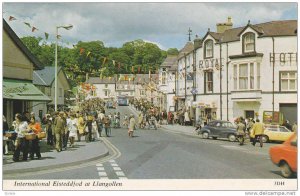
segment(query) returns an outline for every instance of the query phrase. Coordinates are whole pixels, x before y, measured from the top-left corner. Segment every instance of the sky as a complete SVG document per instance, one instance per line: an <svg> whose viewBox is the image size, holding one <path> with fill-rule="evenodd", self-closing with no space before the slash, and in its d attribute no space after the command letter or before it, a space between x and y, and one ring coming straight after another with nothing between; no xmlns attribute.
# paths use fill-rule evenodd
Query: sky
<svg viewBox="0 0 300 196"><path fill-rule="evenodd" d="M188 28L192 29L191 39L195 39L195 35L204 36L210 27L210 31L216 31L216 23L222 23L227 21L228 16L232 17L233 28L247 25L249 19L251 24L255 24L277 20L296 20L298 16L297 9L297 3L259 3L255 2L249 3L236 3L232 2L210 3L197 2L191 3L180 2L170 3L139 3L135 2L127 3L123 2L119 3L75 2L66 2L46 3L42 2L26 3L19 2L17 3L2 3L3 17L16 33L19 37L28 36L39 36L44 37L45 32L50 34L48 42L54 41L56 26L72 24L73 28L71 30L59 29L59 33L62 37L60 41L63 43L75 44L79 41L93 41L98 40L103 41L106 47L120 47L126 42L138 39L157 44L161 49L166 50L169 48L183 48L188 39ZM34 31L23 23L27 22L39 29ZM12 15L17 20L10 21L7 19Z"/></svg>

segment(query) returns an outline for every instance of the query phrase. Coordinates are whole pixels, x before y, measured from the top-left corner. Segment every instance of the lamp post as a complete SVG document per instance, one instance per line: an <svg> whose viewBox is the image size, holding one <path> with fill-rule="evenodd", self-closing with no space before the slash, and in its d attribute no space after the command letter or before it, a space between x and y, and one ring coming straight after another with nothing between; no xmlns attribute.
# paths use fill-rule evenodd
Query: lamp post
<svg viewBox="0 0 300 196"><path fill-rule="evenodd" d="M54 103L55 107L55 111L57 111L57 86L58 88L57 83L57 55L58 39L58 30L59 28L63 28L67 30L69 30L73 28L73 25L66 25L64 26L57 26L56 29L56 38L55 53L55 90L54 88L55 92L55 98Z"/></svg>

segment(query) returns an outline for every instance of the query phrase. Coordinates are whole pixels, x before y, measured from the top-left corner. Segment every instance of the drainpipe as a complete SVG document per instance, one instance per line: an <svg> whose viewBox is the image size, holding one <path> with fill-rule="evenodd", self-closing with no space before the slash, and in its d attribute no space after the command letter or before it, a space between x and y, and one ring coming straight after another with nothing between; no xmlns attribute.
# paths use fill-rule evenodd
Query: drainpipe
<svg viewBox="0 0 300 196"><path fill-rule="evenodd" d="M222 41L221 39L220 46L220 70L219 68L220 72L220 118L222 121Z"/></svg>
<svg viewBox="0 0 300 196"><path fill-rule="evenodd" d="M274 90L275 86L274 83L274 79L275 75L274 77L275 71L275 48L274 37L272 37L273 54L273 67L272 72L273 70L272 77L272 122L274 119L274 92L275 88Z"/></svg>
<svg viewBox="0 0 300 196"><path fill-rule="evenodd" d="M226 43L227 51L227 53L226 62L227 60L226 65L227 65L226 68L226 111L227 109L226 113L227 111L226 118L227 116L227 121L229 121L229 115L228 106L229 102L228 93L229 95L228 90L229 81L228 78L228 69L230 61L229 63L228 58L228 43Z"/></svg>

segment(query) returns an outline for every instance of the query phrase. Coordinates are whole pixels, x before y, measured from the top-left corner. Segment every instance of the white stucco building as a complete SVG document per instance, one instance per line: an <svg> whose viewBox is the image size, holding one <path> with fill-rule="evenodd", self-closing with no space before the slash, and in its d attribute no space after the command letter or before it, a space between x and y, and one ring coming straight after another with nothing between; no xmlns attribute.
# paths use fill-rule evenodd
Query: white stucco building
<svg viewBox="0 0 300 196"><path fill-rule="evenodd" d="M160 101L160 105L162 108L162 110L169 111L175 111L175 80L176 80L175 76L177 69L177 55L169 55L171 56L167 56L167 57L161 65L160 67L159 74L159 83L157 86L159 93Z"/></svg>
<svg viewBox="0 0 300 196"><path fill-rule="evenodd" d="M232 28L231 17L226 23L218 25L218 31L214 32L208 31L204 37L196 40L198 47L195 51L196 73L197 80L196 85L198 93L196 98L196 102L192 103L196 108L196 115L204 117L210 112L215 119L231 120L239 116L257 118L262 119L264 111L279 111L283 113L285 119L288 119L292 124L297 118L297 20L275 21L252 25L250 21L244 27ZM178 69L180 70L182 66L179 62ZM183 86L182 81L179 86Z"/></svg>

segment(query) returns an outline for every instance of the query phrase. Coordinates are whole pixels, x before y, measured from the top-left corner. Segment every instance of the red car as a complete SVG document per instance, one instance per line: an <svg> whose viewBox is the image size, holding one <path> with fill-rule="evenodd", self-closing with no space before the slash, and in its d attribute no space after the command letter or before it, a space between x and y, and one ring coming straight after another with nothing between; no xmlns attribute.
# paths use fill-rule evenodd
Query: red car
<svg viewBox="0 0 300 196"><path fill-rule="evenodd" d="M291 177L297 173L297 134L293 134L289 139L282 144L271 147L269 151L270 157L273 163L280 167L281 173L285 178L287 178Z"/></svg>

